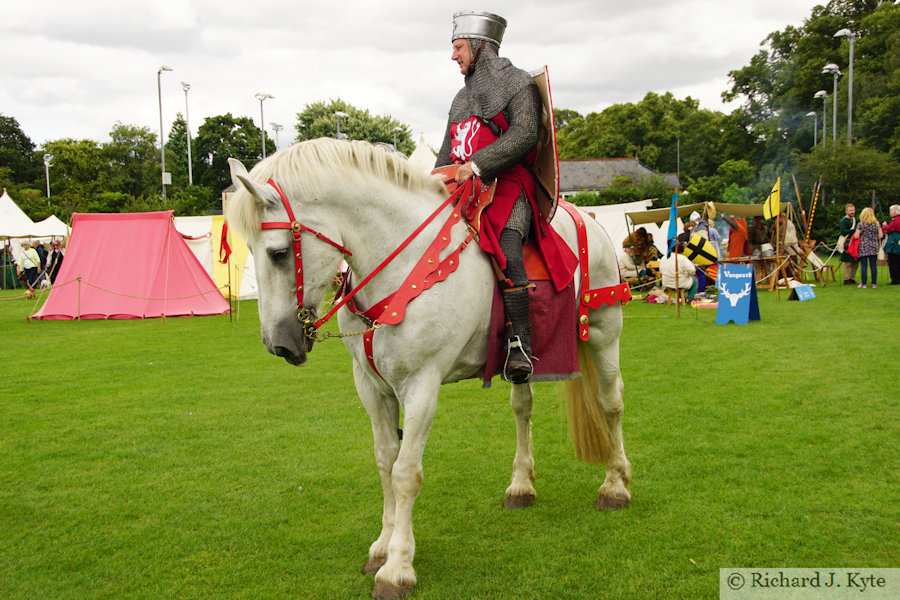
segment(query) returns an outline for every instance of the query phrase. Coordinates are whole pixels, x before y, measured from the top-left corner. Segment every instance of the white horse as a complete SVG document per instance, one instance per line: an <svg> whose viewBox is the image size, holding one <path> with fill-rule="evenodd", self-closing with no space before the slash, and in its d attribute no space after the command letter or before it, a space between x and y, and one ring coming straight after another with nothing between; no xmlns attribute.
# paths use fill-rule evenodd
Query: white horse
<svg viewBox="0 0 900 600"><path fill-rule="evenodd" d="M259 291L259 315L263 341L268 351L295 365L303 365L314 342L308 329L344 258L352 269L354 284L367 277L442 204L447 195L441 180L410 169L403 155L381 146L323 138L299 143L258 163L250 174L238 160L230 159L232 178L238 190L228 206L228 222L244 236L253 254ZM361 335L342 337L353 359L353 373L358 394L371 419L376 463L381 480L384 501L381 533L370 549L364 573L375 573L374 598L394 598L409 595L415 584L412 507L423 482L422 457L436 411L440 386L474 376L486 362L493 289L497 282L488 258L474 242L460 251L457 270L410 302L403 321L374 330L370 364ZM623 385L618 364L622 309L619 303L589 310L590 341L577 343L581 376L567 383L570 425L579 458L595 463L606 462L606 477L599 489L597 508L616 509L628 504L631 468L624 451L621 428ZM511 482L506 491L506 507L529 507L535 496L531 432L532 386L512 385L511 402L518 435ZM356 305L364 310L396 291L454 209L449 205L355 295ZM614 250L608 236L593 219L586 218L591 288L620 283ZM571 217L560 209L551 224L575 251L577 229ZM347 335L367 329L367 323L344 307L337 314L340 331ZM468 236L464 223L452 226L449 253ZM283 199L271 180L280 186L300 226L292 236ZM298 298L302 305L305 324L298 320ZM274 223L274 229L261 228L262 223Z"/></svg>

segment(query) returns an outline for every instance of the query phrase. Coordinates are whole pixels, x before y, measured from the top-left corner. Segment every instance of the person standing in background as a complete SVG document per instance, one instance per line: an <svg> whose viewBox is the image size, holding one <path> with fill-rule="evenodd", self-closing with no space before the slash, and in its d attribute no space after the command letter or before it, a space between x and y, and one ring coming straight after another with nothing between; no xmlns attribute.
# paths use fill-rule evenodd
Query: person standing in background
<svg viewBox="0 0 900 600"><path fill-rule="evenodd" d="M858 266L857 258L855 258L846 251L850 243L850 239L856 230L857 224L855 216L856 212L855 207L852 203L845 204L845 215L841 220L839 224L840 234L844 239L844 244L841 255L840 260L843 264L844 285L851 285L856 284L855 277Z"/></svg>
<svg viewBox="0 0 900 600"><path fill-rule="evenodd" d="M867 266L872 270L872 288L877 288L877 255L880 247L880 243L883 233L872 208L868 207L862 211L856 234L859 238L859 248L858 259L862 266L861 273L861 282L859 288L867 288Z"/></svg>

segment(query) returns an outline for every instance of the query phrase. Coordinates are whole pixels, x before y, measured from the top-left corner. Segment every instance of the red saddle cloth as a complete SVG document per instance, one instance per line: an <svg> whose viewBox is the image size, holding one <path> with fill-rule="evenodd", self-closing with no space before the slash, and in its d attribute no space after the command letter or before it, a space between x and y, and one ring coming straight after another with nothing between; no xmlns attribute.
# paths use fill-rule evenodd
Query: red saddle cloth
<svg viewBox="0 0 900 600"><path fill-rule="evenodd" d="M536 286L530 291L532 336L531 341L535 367L530 381L548 381L567 380L576 377L579 371L577 355L577 320L573 282L557 293L544 263L533 241L524 246L523 255L529 280ZM505 312L499 286L495 286L492 306L490 335L486 363L481 374L484 389L490 387L493 376L501 374L506 356L506 345Z"/></svg>

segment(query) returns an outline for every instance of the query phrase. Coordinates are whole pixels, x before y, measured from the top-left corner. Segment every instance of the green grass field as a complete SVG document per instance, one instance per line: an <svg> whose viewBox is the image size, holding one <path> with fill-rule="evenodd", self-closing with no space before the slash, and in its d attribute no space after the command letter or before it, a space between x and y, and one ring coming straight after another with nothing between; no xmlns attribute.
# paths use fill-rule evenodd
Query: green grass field
<svg viewBox="0 0 900 600"><path fill-rule="evenodd" d="M555 384L537 384L534 429L538 500L530 510L509 511L501 507L514 453L514 426L505 383L484 392L476 380L445 386L425 459L425 484L415 507L417 599L717 598L719 567L900 567L900 396L898 389L900 286L890 286L882 268L879 290L861 290L829 283L811 302L788 302L786 293L759 292L761 322L716 327L714 310L676 309L637 301L628 304L622 347L626 449L634 468L631 505L613 514L593 510L603 469L575 462ZM226 316L138 321L26 322L35 304L6 291L0 294L3 388L0 394L0 599L369 598L373 578L359 573L380 527L381 496L367 416L354 395L349 355L335 339L316 345L308 365L297 369L266 353L259 340L255 302L243 302L236 322Z"/></svg>

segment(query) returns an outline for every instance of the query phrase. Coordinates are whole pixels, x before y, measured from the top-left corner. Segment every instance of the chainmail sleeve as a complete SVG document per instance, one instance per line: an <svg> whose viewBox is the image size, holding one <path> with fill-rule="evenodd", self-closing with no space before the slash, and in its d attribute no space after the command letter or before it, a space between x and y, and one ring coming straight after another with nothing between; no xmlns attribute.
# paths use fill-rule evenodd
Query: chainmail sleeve
<svg viewBox="0 0 900 600"><path fill-rule="evenodd" d="M483 180L491 181L502 171L522 161L537 144L540 132L542 104L537 86L532 84L527 86L514 95L504 110L510 128L495 142L478 151L472 156L472 160L480 169ZM449 146L449 139L445 139L445 143Z"/></svg>

